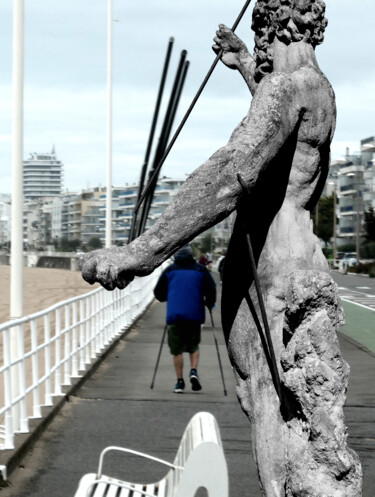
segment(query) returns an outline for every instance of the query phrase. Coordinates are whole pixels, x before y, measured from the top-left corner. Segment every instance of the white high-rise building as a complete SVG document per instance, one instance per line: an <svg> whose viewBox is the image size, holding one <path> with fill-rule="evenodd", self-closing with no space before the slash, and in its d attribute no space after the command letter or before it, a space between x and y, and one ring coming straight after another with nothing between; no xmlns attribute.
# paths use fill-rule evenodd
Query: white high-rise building
<svg viewBox="0 0 375 497"><path fill-rule="evenodd" d="M10 238L11 230L11 198L9 194L0 194L0 245L5 244L3 243L9 242Z"/></svg>
<svg viewBox="0 0 375 497"><path fill-rule="evenodd" d="M54 146L51 153L45 153L41 154L35 153L30 154L29 159L23 162L24 200L32 200L43 197L52 197L59 196L62 190L63 174L63 165L61 161L57 160Z"/></svg>

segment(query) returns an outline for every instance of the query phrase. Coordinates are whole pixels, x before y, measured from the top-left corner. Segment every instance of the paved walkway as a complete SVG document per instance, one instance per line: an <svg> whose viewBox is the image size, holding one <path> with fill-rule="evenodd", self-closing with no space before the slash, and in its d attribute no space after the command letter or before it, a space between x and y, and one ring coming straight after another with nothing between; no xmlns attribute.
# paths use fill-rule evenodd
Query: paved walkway
<svg viewBox="0 0 375 497"><path fill-rule="evenodd" d="M227 357L220 329L217 330L228 395L224 396L212 330L209 326L205 327L202 336L200 372L203 385L202 392L194 393L189 389L182 395L172 394L175 377L168 349L164 346L154 389L149 389L164 325L165 304L154 303L137 325L119 344L102 364L99 369L66 404L11 477L9 487L0 491L0 497L62 497L73 496L81 475L95 470L99 451L107 445L122 445L167 459L173 459L183 431L188 421L195 412L205 410L212 412L218 421L229 468L230 496L261 497L255 466L252 460L249 422L241 410L235 396L233 375ZM373 497L375 485L375 355L366 351L346 337L340 336L342 353L351 366L352 372L346 414L350 445L359 453L364 469L364 497ZM163 476L165 470L154 463L140 463L139 459L126 455L110 460L111 470L116 471L122 466L121 476L141 481L151 481ZM219 325L219 310L214 310L214 319Z"/></svg>

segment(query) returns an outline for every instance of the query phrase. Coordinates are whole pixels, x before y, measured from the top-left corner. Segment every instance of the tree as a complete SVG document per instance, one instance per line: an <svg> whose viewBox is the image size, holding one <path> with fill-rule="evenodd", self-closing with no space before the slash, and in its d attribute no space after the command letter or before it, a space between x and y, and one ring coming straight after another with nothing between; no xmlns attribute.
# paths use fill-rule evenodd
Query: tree
<svg viewBox="0 0 375 497"><path fill-rule="evenodd" d="M363 227L365 232L364 237L365 235L366 242L375 242L375 212L374 207L370 206L368 211L364 211L364 220Z"/></svg>
<svg viewBox="0 0 375 497"><path fill-rule="evenodd" d="M88 248L91 250L99 249L102 248L102 242L100 238L98 237L93 237L89 239L88 244Z"/></svg>
<svg viewBox="0 0 375 497"><path fill-rule="evenodd" d="M205 235L200 244L200 248L201 252L205 253L210 252L214 248L212 244L212 235L213 234L209 233Z"/></svg>
<svg viewBox="0 0 375 497"><path fill-rule="evenodd" d="M315 215L313 215L314 229L314 233L325 243L326 249L328 244L333 236L334 196L332 195L330 196L324 196L320 198L315 211ZM318 210L318 215L316 215L316 210Z"/></svg>
<svg viewBox="0 0 375 497"><path fill-rule="evenodd" d="M78 239L69 240L65 237L60 240L58 247L58 249L64 252L73 252L77 250L81 243Z"/></svg>

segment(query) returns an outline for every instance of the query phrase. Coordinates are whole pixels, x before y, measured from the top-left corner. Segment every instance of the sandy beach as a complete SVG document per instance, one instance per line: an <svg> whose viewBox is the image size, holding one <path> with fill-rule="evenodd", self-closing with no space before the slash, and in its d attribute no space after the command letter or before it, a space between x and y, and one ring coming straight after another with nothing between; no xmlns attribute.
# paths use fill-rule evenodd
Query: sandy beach
<svg viewBox="0 0 375 497"><path fill-rule="evenodd" d="M23 316L28 315L44 309L56 303L66 299L90 292L98 286L96 285L91 286L82 279L80 272L76 272L60 269L36 268L31 268L25 267L23 277ZM0 324L9 320L10 292L10 266L0 265L0 278L2 283L0 290Z"/></svg>

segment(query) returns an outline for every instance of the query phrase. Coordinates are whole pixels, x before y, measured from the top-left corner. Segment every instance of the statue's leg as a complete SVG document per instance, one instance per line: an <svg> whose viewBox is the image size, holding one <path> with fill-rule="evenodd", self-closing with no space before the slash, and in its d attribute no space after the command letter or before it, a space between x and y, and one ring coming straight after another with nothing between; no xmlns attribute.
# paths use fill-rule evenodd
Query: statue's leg
<svg viewBox="0 0 375 497"><path fill-rule="evenodd" d="M339 326L344 321L336 286L327 273L303 270L293 272L289 278L284 279L284 299L277 290L277 284L269 289L265 299L276 356L283 385L281 403L274 387L265 349L252 305L259 314L255 298L251 289L251 301L243 300L240 305L229 336L228 347L237 380L237 393L243 409L251 421L253 450L264 495L268 497L280 496L295 497L309 496L320 497L334 496L343 497L359 497L361 493L361 468L357 455L347 446L343 412L349 372L349 368L340 353L336 333Z"/></svg>
<svg viewBox="0 0 375 497"><path fill-rule="evenodd" d="M253 455L257 465L262 492L266 497L279 497L284 496L283 490L286 479L286 457L287 429L281 413L280 402L272 378L264 333L255 292L251 291L249 299L244 299L240 306L229 337L228 346L229 355L234 368L236 379L236 392L242 408L249 419L251 423ZM266 301L272 336L277 326L276 320L272 318L269 306ZM280 364L277 344L274 343L277 361Z"/></svg>
<svg viewBox="0 0 375 497"><path fill-rule="evenodd" d="M284 350L281 356L285 392L290 402L290 412L287 424L288 429L287 458L288 471L286 485L286 496L313 495L317 497L336 496L341 497L361 497L362 470L357 454L347 446L347 437L343 411L345 402L350 368L342 357L336 333L345 320L337 292L337 287L328 274L323 272L300 270L291 275L287 286L284 331Z"/></svg>

